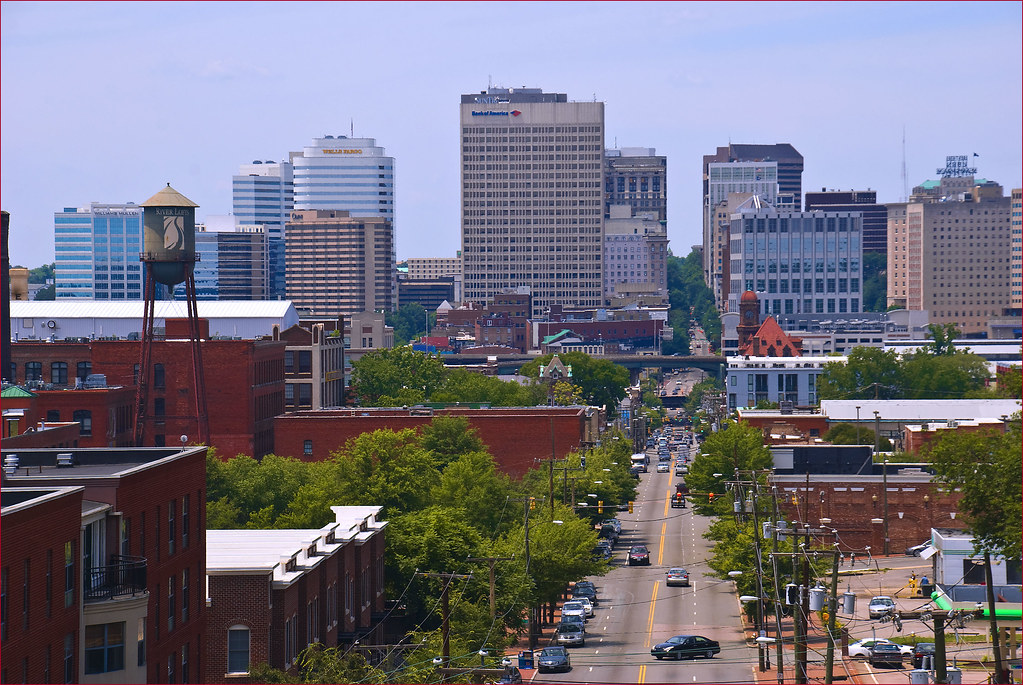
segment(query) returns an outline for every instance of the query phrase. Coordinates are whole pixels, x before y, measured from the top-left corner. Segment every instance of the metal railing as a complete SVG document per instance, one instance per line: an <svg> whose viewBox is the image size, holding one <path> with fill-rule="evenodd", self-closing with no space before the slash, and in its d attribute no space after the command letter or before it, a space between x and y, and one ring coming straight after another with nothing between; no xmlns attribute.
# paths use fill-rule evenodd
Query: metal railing
<svg viewBox="0 0 1023 685"><path fill-rule="evenodd" d="M85 573L85 586L84 601L91 602L109 600L119 596L133 596L147 592L147 560L143 557L112 555L110 565L88 569Z"/></svg>

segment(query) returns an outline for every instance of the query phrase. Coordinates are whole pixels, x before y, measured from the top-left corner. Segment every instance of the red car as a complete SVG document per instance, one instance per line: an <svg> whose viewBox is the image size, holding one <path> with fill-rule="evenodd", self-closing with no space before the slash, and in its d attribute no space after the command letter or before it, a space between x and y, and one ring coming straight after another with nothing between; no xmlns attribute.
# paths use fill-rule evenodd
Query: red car
<svg viewBox="0 0 1023 685"><path fill-rule="evenodd" d="M628 565L651 565L649 550L644 546L638 545L630 548L627 559Z"/></svg>

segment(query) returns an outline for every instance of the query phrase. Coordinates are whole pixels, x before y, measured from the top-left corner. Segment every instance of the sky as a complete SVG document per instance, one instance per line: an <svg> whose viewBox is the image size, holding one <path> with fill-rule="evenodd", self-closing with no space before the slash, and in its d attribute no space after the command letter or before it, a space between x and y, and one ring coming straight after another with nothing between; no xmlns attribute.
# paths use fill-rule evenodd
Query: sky
<svg viewBox="0 0 1023 685"><path fill-rule="evenodd" d="M701 158L730 143L791 143L804 157L803 189L875 189L880 203L904 200L903 159L909 188L934 177L948 155L969 155L980 176L1010 188L1021 187L1023 2L742 3L704 2L381 2L166 2L2 2L0 14L0 206L11 214L10 263L33 267L53 261L53 212L90 203L143 202L167 183L198 204L197 219L231 213L231 176L251 160L281 160L326 134L372 137L395 159L395 221L397 258L454 256L460 246L458 96L495 87L535 87L567 94L570 100L605 102L606 147L652 147L668 158L668 234L674 254L684 256L701 240Z"/></svg>

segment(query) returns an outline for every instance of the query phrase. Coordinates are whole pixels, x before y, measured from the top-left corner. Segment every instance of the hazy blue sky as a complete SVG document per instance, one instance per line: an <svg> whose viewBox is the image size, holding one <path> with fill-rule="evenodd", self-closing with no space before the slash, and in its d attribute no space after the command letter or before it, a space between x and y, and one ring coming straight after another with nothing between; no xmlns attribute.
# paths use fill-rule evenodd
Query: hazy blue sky
<svg viewBox="0 0 1023 685"><path fill-rule="evenodd" d="M198 218L231 212L231 175L251 160L281 160L323 134L349 134L374 138L396 159L397 256L453 256L459 245L458 96L498 85L568 93L569 99L605 101L607 145L654 147L668 158L669 235L674 253L684 255L700 240L701 157L728 143L792 143L805 157L803 188L876 189L881 203L901 200L903 126L909 187L933 177L947 155L970 154L980 175L1010 188L1021 185L1021 2L797 3L499 3L242 3L3 3L0 24L1 207L11 213L11 262L33 267L53 260L53 211L100 202L142 202L168 182L199 205Z"/></svg>

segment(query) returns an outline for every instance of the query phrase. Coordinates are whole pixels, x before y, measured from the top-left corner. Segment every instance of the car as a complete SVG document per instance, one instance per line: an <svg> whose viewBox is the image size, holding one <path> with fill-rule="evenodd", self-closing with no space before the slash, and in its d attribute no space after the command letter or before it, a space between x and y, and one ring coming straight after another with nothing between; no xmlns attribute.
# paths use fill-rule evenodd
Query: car
<svg viewBox="0 0 1023 685"><path fill-rule="evenodd" d="M615 526L609 523L605 523L600 526L598 537L601 539L607 539L613 544L617 542L620 533L616 530Z"/></svg>
<svg viewBox="0 0 1023 685"><path fill-rule="evenodd" d="M922 552L927 548L931 546L931 541L929 540L920 544L909 547L905 549L905 555L908 556L920 557Z"/></svg>
<svg viewBox="0 0 1023 685"><path fill-rule="evenodd" d="M586 609L582 602L578 601L568 601L563 604L561 611L562 617L569 616L580 616L585 620L587 614Z"/></svg>
<svg viewBox="0 0 1023 685"><path fill-rule="evenodd" d="M670 471L670 467L668 463L664 461L658 463L656 470L659 473L667 473Z"/></svg>
<svg viewBox="0 0 1023 685"><path fill-rule="evenodd" d="M542 649L537 660L537 672L570 671L572 667L568 653L564 646L550 646Z"/></svg>
<svg viewBox="0 0 1023 685"><path fill-rule="evenodd" d="M871 649L868 658L870 665L876 667L883 664L890 665L901 668L903 661L903 653L897 644L891 643L877 642Z"/></svg>
<svg viewBox="0 0 1023 685"><path fill-rule="evenodd" d="M882 595L873 597L868 605L868 614L869 618L874 619L882 617L894 612L896 608L896 604L891 597Z"/></svg>
<svg viewBox="0 0 1023 685"><path fill-rule="evenodd" d="M583 625L578 623L568 623L562 622L555 631L554 642L559 645L585 647L585 631Z"/></svg>
<svg viewBox="0 0 1023 685"><path fill-rule="evenodd" d="M584 594L573 593L571 600L573 602L577 601L582 603L586 610L586 618L594 617L594 606L592 601Z"/></svg>
<svg viewBox="0 0 1023 685"><path fill-rule="evenodd" d="M594 560L610 560L613 555L611 548L606 545L598 545L594 547L592 554Z"/></svg>
<svg viewBox="0 0 1023 685"><path fill-rule="evenodd" d="M719 642L701 636L689 635L678 635L656 645L651 650L651 654L657 659L670 658L674 659L693 658L697 656L703 656L709 659L720 652Z"/></svg>
<svg viewBox="0 0 1023 685"><path fill-rule="evenodd" d="M562 615L561 620L558 625L560 626L572 624L572 625L580 625L585 633L585 622L586 620L584 615Z"/></svg>
<svg viewBox="0 0 1023 685"><path fill-rule="evenodd" d="M517 667L510 666L505 668L505 672L497 682L502 685L507 684L519 684L523 683L521 673Z"/></svg>
<svg viewBox="0 0 1023 685"><path fill-rule="evenodd" d="M638 480L641 473L645 472L645 467L640 466L636 465L638 466L633 466L629 468L629 474Z"/></svg>
<svg viewBox="0 0 1023 685"><path fill-rule="evenodd" d="M688 467L684 464L680 463L675 466L674 474L677 476L683 476L688 474Z"/></svg>
<svg viewBox="0 0 1023 685"><path fill-rule="evenodd" d="M658 461L666 464L671 461L671 454L666 450L659 453L658 456Z"/></svg>
<svg viewBox="0 0 1023 685"><path fill-rule="evenodd" d="M628 553L627 561L628 565L650 565L650 554L648 548L642 545L637 545L631 547Z"/></svg>
<svg viewBox="0 0 1023 685"><path fill-rule="evenodd" d="M865 659L869 658L871 649L879 643L897 644L887 639L881 638L870 638L855 642L849 645L848 650L849 657L855 659ZM908 646L896 645L904 655L908 654L912 654L912 648Z"/></svg>
<svg viewBox="0 0 1023 685"><path fill-rule="evenodd" d="M587 587L578 587L573 590L571 600L580 600L585 599L590 602L593 606L597 606L599 603L596 592L594 589Z"/></svg>
<svg viewBox="0 0 1023 685"><path fill-rule="evenodd" d="M913 649L911 656L913 668L917 669L921 669L933 664L935 652L935 644L930 642L923 642L917 644Z"/></svg>
<svg viewBox="0 0 1023 685"><path fill-rule="evenodd" d="M596 587L592 581L583 580L581 581L577 581L574 586L576 588L592 588L596 593Z"/></svg>
<svg viewBox="0 0 1023 685"><path fill-rule="evenodd" d="M678 567L671 567L666 573L666 586L681 586L686 587L690 586L689 573L684 568Z"/></svg>

